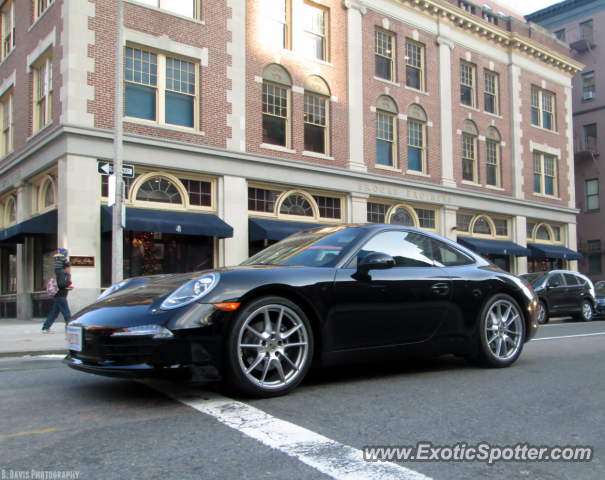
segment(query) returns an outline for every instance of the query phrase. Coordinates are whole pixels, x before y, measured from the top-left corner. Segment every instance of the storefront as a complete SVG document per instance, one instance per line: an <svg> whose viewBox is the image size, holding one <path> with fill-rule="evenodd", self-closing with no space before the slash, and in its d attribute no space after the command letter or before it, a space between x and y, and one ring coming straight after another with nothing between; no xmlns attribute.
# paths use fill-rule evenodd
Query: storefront
<svg viewBox="0 0 605 480"><path fill-rule="evenodd" d="M544 272L563 269L568 269L568 261L573 260L580 260L583 258L582 254L568 248L563 245L562 226L549 223L540 223L536 221L527 221L527 243L530 253L528 256L528 273L533 273Z"/></svg>

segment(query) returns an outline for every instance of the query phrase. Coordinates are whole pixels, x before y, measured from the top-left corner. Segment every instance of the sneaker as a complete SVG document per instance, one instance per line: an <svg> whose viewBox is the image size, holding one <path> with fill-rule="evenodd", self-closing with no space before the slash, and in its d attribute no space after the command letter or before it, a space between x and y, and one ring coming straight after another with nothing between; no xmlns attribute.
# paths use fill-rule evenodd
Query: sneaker
<svg viewBox="0 0 605 480"><path fill-rule="evenodd" d="M42 329L42 333L47 334L54 334L54 332L49 329Z"/></svg>

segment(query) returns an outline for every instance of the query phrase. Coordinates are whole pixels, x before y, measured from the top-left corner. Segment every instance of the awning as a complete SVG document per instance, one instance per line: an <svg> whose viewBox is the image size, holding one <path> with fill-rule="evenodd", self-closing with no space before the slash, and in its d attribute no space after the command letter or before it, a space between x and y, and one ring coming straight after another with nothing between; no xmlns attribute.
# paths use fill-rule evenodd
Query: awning
<svg viewBox="0 0 605 480"><path fill-rule="evenodd" d="M250 241L263 240L282 240L296 233L313 228L321 227L322 225L315 223L305 223L299 222L283 221L268 219L249 218L249 237Z"/></svg>
<svg viewBox="0 0 605 480"><path fill-rule="evenodd" d="M204 236L212 236L222 238L233 238L233 228L215 215L209 214L134 208L126 208L126 230L146 231ZM102 231L107 232L112 230L112 207L102 205L101 217Z"/></svg>
<svg viewBox="0 0 605 480"><path fill-rule="evenodd" d="M46 234L57 234L57 209L37 216L25 221L12 226L0 231L0 243L5 244L23 244L26 237L33 237Z"/></svg>
<svg viewBox="0 0 605 480"><path fill-rule="evenodd" d="M546 244L540 244L528 243L528 247L531 251L531 257L538 258L552 258L572 260L579 260L583 259L583 255L566 247Z"/></svg>
<svg viewBox="0 0 605 480"><path fill-rule="evenodd" d="M462 237L458 237L457 242L466 247L480 254L510 255L519 257L524 256L531 256L531 251L530 250L510 241L485 239Z"/></svg>

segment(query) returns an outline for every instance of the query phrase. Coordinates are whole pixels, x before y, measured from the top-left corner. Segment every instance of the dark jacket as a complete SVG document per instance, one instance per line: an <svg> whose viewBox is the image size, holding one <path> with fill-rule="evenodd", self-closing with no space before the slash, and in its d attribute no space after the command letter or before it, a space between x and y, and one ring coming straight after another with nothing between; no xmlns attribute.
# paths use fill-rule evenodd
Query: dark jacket
<svg viewBox="0 0 605 480"><path fill-rule="evenodd" d="M67 259L64 255L59 254L54 256L54 272L57 276L58 275L60 271L64 269Z"/></svg>
<svg viewBox="0 0 605 480"><path fill-rule="evenodd" d="M55 297L67 297L68 291L67 287L72 286L71 278L71 274L63 269L57 273L57 278L56 276L58 291Z"/></svg>

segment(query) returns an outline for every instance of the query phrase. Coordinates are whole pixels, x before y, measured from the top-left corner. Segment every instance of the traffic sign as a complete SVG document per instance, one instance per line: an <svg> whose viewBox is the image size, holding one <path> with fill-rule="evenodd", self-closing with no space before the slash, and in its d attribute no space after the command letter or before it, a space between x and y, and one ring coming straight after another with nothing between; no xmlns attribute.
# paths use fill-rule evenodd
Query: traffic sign
<svg viewBox="0 0 605 480"><path fill-rule="evenodd" d="M112 175L114 172L114 168L113 163L98 161L98 173L102 175ZM128 178L134 178L134 165L127 165L123 164L122 169L122 176Z"/></svg>

